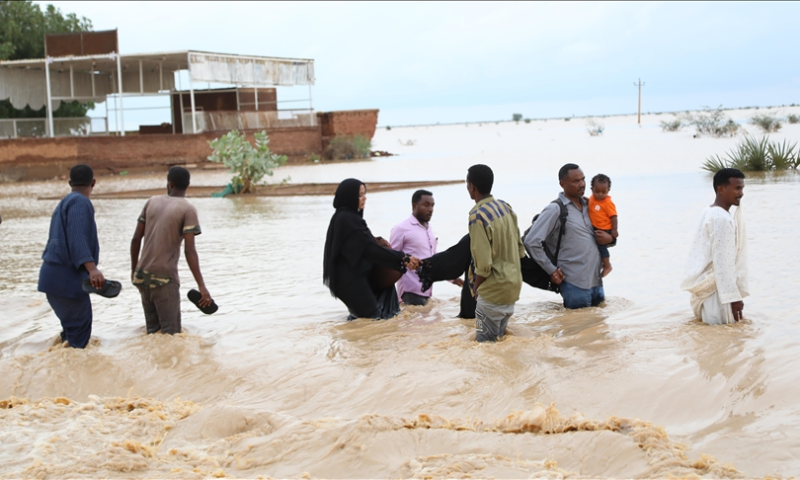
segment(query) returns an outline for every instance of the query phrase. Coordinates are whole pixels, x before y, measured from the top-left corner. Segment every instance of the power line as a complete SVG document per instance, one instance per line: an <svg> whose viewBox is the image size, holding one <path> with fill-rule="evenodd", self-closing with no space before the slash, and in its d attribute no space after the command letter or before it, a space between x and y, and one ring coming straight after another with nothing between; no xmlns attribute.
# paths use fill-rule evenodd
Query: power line
<svg viewBox="0 0 800 480"><path fill-rule="evenodd" d="M638 104L637 123L640 127L641 125L641 88L646 84L640 80L642 79L638 79L638 83L634 83L634 86L638 86Z"/></svg>

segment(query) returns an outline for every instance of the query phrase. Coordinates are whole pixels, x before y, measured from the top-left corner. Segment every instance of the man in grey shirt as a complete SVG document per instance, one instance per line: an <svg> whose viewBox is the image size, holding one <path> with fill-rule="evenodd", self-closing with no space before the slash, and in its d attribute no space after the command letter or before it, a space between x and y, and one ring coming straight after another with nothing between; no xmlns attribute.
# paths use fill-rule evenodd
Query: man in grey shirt
<svg viewBox="0 0 800 480"><path fill-rule="evenodd" d="M525 237L524 244L528 253L550 276L551 282L558 285L566 308L576 309L599 305L605 299L601 276L602 261L597 245L604 245L612 242L611 235L603 231L593 229L588 213L588 201L583 197L586 185L584 173L577 164L566 164L559 170L559 182L563 190L557 198L567 208L566 227L557 256L557 265L553 264L545 251L545 242L549 251L555 254L559 234L561 207L551 202L541 213Z"/></svg>

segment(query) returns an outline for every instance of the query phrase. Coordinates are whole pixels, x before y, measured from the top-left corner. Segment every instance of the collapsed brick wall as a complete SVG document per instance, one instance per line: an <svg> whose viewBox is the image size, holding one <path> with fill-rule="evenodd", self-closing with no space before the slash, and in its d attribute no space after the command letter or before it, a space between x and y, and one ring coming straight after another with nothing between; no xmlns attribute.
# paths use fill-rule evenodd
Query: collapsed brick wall
<svg viewBox="0 0 800 480"><path fill-rule="evenodd" d="M212 152L207 142L219 136L220 132L207 132L195 135L134 135L123 137L108 136L104 137L70 137L0 140L0 180L27 180L51 178L63 175L75 164L84 163L93 167L98 173L131 170L163 169L173 165L199 164L208 163L207 156ZM294 127L286 128L267 129L271 151L291 157L301 157L322 152L320 127ZM254 131L245 131L246 137L252 143Z"/></svg>
<svg viewBox="0 0 800 480"><path fill-rule="evenodd" d="M366 110L355 110L343 111L321 112L317 113L318 121L320 125L322 138L322 150L326 148L331 139L337 136L346 136L351 137L355 135L360 135L371 140L375 133L378 119L379 109L370 109Z"/></svg>

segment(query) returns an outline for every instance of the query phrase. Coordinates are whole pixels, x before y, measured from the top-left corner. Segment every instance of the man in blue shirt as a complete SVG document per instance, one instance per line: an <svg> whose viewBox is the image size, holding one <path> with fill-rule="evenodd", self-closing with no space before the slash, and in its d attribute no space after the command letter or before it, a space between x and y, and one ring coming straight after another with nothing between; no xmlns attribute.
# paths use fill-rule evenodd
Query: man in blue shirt
<svg viewBox="0 0 800 480"><path fill-rule="evenodd" d="M71 192L59 202L51 218L48 242L42 256L43 262L40 272L38 290L46 293L48 302L62 325L61 339L74 348L85 348L91 335L92 319L92 307L89 295L83 291L81 284L87 277L95 288L102 288L105 283L104 276L97 267L99 260L99 245L93 205L89 199L95 183L92 169L86 165L75 165L70 171L70 180Z"/></svg>

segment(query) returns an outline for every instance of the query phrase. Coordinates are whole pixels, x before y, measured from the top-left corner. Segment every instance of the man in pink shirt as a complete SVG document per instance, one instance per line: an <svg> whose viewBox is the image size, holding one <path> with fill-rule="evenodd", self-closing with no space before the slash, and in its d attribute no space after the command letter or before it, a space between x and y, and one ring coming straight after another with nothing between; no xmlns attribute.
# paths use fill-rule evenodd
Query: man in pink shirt
<svg viewBox="0 0 800 480"><path fill-rule="evenodd" d="M436 253L438 241L429 224L434 208L434 199L432 193L426 190L417 190L412 196L412 215L392 228L390 236L390 242L392 250L398 250L421 259L428 258ZM401 301L407 305L425 305L432 294L432 288L422 293L420 277L413 271L408 270L396 284L397 291ZM459 279L454 283L460 283Z"/></svg>

